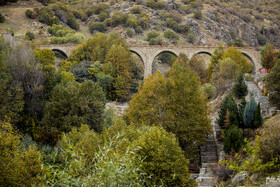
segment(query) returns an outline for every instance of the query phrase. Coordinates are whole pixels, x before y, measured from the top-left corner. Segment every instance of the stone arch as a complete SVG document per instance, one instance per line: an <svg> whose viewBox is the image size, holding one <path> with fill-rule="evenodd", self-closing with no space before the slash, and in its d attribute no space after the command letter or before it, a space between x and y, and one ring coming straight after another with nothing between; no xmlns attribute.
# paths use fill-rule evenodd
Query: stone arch
<svg viewBox="0 0 280 187"><path fill-rule="evenodd" d="M130 52L135 54L140 58L143 63L144 65L145 63L142 56L139 54L140 53L134 50L130 49Z"/></svg>
<svg viewBox="0 0 280 187"><path fill-rule="evenodd" d="M208 54L206 55L212 56L212 54L210 52L206 51L200 51L195 54L193 56L201 54Z"/></svg>
<svg viewBox="0 0 280 187"><path fill-rule="evenodd" d="M163 53L168 53L174 55L176 57L178 57L178 54L175 52L171 50L163 50L159 52L154 55L152 59L151 57L152 62L151 63L151 72L152 74L156 72L154 68L156 67L155 61L158 56ZM160 70L162 73L168 69L169 69L169 67L171 66L167 67L168 65L164 64L160 64L163 66L157 66L159 67L155 69L159 69L158 68L162 69L162 71ZM159 65L158 63L157 65ZM166 65L166 67L164 66Z"/></svg>
<svg viewBox="0 0 280 187"><path fill-rule="evenodd" d="M252 56L250 56L246 53L245 52L241 52L243 56L245 56L248 60L249 58L250 63L252 64L253 68L252 72L254 73L256 70L255 62L254 61L251 57Z"/></svg>
<svg viewBox="0 0 280 187"><path fill-rule="evenodd" d="M68 58L67 54L63 51L59 49L52 49L52 50L55 54L57 57L67 59Z"/></svg>

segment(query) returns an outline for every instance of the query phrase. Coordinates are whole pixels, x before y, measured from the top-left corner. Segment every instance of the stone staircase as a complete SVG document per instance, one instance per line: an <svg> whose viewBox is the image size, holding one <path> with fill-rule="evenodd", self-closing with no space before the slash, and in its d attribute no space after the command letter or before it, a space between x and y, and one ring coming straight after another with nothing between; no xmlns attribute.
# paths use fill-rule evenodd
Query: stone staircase
<svg viewBox="0 0 280 187"><path fill-rule="evenodd" d="M208 135L206 141L205 145L202 147L201 148L201 159L202 167L200 168L200 172L198 177L196 180L196 182L200 183L197 185L200 187L211 187L215 185L216 179L216 178L213 171L217 166L218 157L217 154L216 142L214 136L215 135Z"/></svg>

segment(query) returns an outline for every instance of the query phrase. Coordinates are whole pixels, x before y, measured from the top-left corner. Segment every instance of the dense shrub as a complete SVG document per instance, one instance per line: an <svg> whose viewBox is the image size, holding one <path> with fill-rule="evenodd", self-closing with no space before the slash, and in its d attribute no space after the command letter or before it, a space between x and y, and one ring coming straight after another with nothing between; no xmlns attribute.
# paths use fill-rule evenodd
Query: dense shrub
<svg viewBox="0 0 280 187"><path fill-rule="evenodd" d="M147 6L153 9L162 9L164 7L164 3L161 1L150 0L146 2Z"/></svg>
<svg viewBox="0 0 280 187"><path fill-rule="evenodd" d="M41 8L39 12L38 19L39 21L48 25L59 24L59 20L56 16L55 18L53 11L49 8L44 8L46 7L42 8Z"/></svg>
<svg viewBox="0 0 280 187"><path fill-rule="evenodd" d="M59 25L55 25L55 23L52 27L50 26L48 27L48 31L52 36L50 40L50 43L56 44L73 43L82 43L84 40L84 35L73 30L71 30L66 27Z"/></svg>
<svg viewBox="0 0 280 187"><path fill-rule="evenodd" d="M97 31L98 32L105 32L107 30L107 26L102 22L98 22L92 21L89 23L89 29L91 33L93 33Z"/></svg>
<svg viewBox="0 0 280 187"><path fill-rule="evenodd" d="M135 143L136 146L139 146L139 150L135 153L141 157L139 158L144 158L142 162L141 172L146 173L145 180L148 186L156 186L160 185L173 186L190 186L194 185L194 181L191 179L189 179L189 174L188 167L189 161L185 157L183 152L180 147L178 142L174 135L166 132L162 127L151 127L148 131L143 134Z"/></svg>
<svg viewBox="0 0 280 187"><path fill-rule="evenodd" d="M170 30L168 30L164 32L164 37L170 39L171 42L173 43L177 43L179 39L178 35L172 31Z"/></svg>
<svg viewBox="0 0 280 187"><path fill-rule="evenodd" d="M259 45L263 46L264 45L267 43L267 38L264 36L259 34L257 37L257 38Z"/></svg>
<svg viewBox="0 0 280 187"><path fill-rule="evenodd" d="M141 14L142 10L141 12L141 7L139 6L133 6L130 11L132 14Z"/></svg>
<svg viewBox="0 0 280 187"><path fill-rule="evenodd" d="M25 13L26 17L33 19L35 19L37 17L37 13L32 11L29 9L28 10L27 9Z"/></svg>
<svg viewBox="0 0 280 187"><path fill-rule="evenodd" d="M196 11L194 14L194 18L199 19L199 20L202 19L203 16L201 11Z"/></svg>
<svg viewBox="0 0 280 187"><path fill-rule="evenodd" d="M129 37L133 37L134 33L133 29L129 28L126 30L126 35Z"/></svg>
<svg viewBox="0 0 280 187"><path fill-rule="evenodd" d="M35 39L35 37L34 33L28 31L25 35L25 39L27 40L31 40L30 41L34 39Z"/></svg>
<svg viewBox="0 0 280 187"><path fill-rule="evenodd" d="M138 26L134 29L137 34L139 34L143 33L143 28L140 26Z"/></svg>
<svg viewBox="0 0 280 187"><path fill-rule="evenodd" d="M149 41L154 38L157 38L159 35L160 34L155 31L152 31L148 33L147 34L146 40Z"/></svg>
<svg viewBox="0 0 280 187"><path fill-rule="evenodd" d="M210 83L206 83L204 86L204 91L206 94L208 99L209 99L213 98L216 94L216 91L214 86Z"/></svg>
<svg viewBox="0 0 280 187"><path fill-rule="evenodd" d="M149 41L149 45L158 45L162 44L163 41L161 37L159 35L158 37L150 39Z"/></svg>
<svg viewBox="0 0 280 187"><path fill-rule="evenodd" d="M196 38L194 34L193 33L189 33L187 36L187 41L192 44L194 44L196 40Z"/></svg>
<svg viewBox="0 0 280 187"><path fill-rule="evenodd" d="M69 27L73 29L78 30L80 29L80 25L78 24L74 16L70 15L72 16L68 15L70 16L67 16L67 23L66 23Z"/></svg>
<svg viewBox="0 0 280 187"><path fill-rule="evenodd" d="M110 17L108 12L102 11L104 12L101 12L98 16L98 18L99 22L103 22L105 19Z"/></svg>
<svg viewBox="0 0 280 187"><path fill-rule="evenodd" d="M5 22L5 18L0 12L0 23L4 23Z"/></svg>
<svg viewBox="0 0 280 187"><path fill-rule="evenodd" d="M241 147L243 143L242 131L235 126L234 125L230 127L231 128L227 130L225 134L224 145L224 150L226 153L230 153L233 149L233 151L238 152Z"/></svg>
<svg viewBox="0 0 280 187"><path fill-rule="evenodd" d="M167 27L168 27L176 31L178 30L179 26L179 24L172 18L167 18L166 21Z"/></svg>

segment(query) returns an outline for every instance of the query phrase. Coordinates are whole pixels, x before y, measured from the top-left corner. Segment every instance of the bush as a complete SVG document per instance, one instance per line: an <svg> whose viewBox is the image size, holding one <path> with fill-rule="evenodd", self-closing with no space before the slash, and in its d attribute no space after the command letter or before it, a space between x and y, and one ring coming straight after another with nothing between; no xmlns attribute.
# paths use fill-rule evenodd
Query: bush
<svg viewBox="0 0 280 187"><path fill-rule="evenodd" d="M78 30L80 29L80 26L77 22L74 16L73 15L71 16L67 16L67 23L66 23L69 27L73 29Z"/></svg>
<svg viewBox="0 0 280 187"><path fill-rule="evenodd" d="M148 33L146 39L148 41L149 41L154 38L157 38L159 35L160 34L155 31L152 31Z"/></svg>
<svg viewBox="0 0 280 187"><path fill-rule="evenodd" d="M206 83L204 86L204 91L206 94L208 99L212 99L216 94L216 91L214 86L210 83Z"/></svg>
<svg viewBox="0 0 280 187"><path fill-rule="evenodd" d="M149 40L149 45L159 45L163 42L161 37L159 35L157 38L153 38Z"/></svg>
<svg viewBox="0 0 280 187"><path fill-rule="evenodd" d="M141 172L148 174L144 176L147 186L190 186L194 185L194 182L191 178L190 180L188 168L189 161L185 158L184 153L181 149L177 140L174 134L168 133L161 127L150 127L134 144L140 148L136 153L139 157L144 159L141 164Z"/></svg>
<svg viewBox="0 0 280 187"><path fill-rule="evenodd" d="M126 35L129 37L133 37L134 33L133 29L129 28L126 30Z"/></svg>
<svg viewBox="0 0 280 187"><path fill-rule="evenodd" d="M141 12L141 7L139 6L133 6L130 11L132 14L141 14L142 10Z"/></svg>
<svg viewBox="0 0 280 187"><path fill-rule="evenodd" d="M146 2L147 6L153 9L162 9L164 7L164 3L160 1L150 0Z"/></svg>
<svg viewBox="0 0 280 187"><path fill-rule="evenodd" d="M187 36L187 41L192 44L194 44L196 39L195 35L193 33L189 33Z"/></svg>
<svg viewBox="0 0 280 187"><path fill-rule="evenodd" d="M105 19L110 17L108 12L105 11L101 12L98 16L98 20L101 22L103 22Z"/></svg>
<svg viewBox="0 0 280 187"><path fill-rule="evenodd" d="M107 26L102 22L97 22L91 21L89 24L89 29L91 33L94 33L94 31L101 32L105 32L107 30Z"/></svg>
<svg viewBox="0 0 280 187"><path fill-rule="evenodd" d="M259 34L257 37L257 38L259 45L263 46L264 45L267 43L267 38L264 36Z"/></svg>
<svg viewBox="0 0 280 187"><path fill-rule="evenodd" d="M34 39L35 39L35 37L34 33L28 31L25 35L25 39L27 40L31 40L30 41Z"/></svg>
<svg viewBox="0 0 280 187"><path fill-rule="evenodd" d="M138 26L134 29L137 34L139 34L143 33L143 28L140 26Z"/></svg>
<svg viewBox="0 0 280 187"><path fill-rule="evenodd" d="M129 17L126 22L126 27L130 27L135 28L140 25L140 21L132 17Z"/></svg>
<svg viewBox="0 0 280 187"><path fill-rule="evenodd" d="M242 131L235 126L234 125L230 127L231 128L227 130L225 134L224 145L224 150L226 153L230 153L233 149L236 152L238 152L240 149L243 143L243 136Z"/></svg>
<svg viewBox="0 0 280 187"><path fill-rule="evenodd" d="M25 13L26 17L27 17L31 19L35 19L37 16L37 14L29 9L28 10L27 9Z"/></svg>
<svg viewBox="0 0 280 187"><path fill-rule="evenodd" d="M201 20L203 15L202 16L202 12L200 11L196 11L194 14L194 18Z"/></svg>
<svg viewBox="0 0 280 187"><path fill-rule="evenodd" d="M167 27L168 27L176 31L178 30L179 26L177 22L172 18L167 18L166 21Z"/></svg>
<svg viewBox="0 0 280 187"><path fill-rule="evenodd" d="M5 18L0 12L0 23L4 23L5 22Z"/></svg>
<svg viewBox="0 0 280 187"><path fill-rule="evenodd" d="M170 30L168 30L164 32L164 37L169 39L173 42L171 43L177 43L177 42L179 39L178 35L172 31Z"/></svg>
<svg viewBox="0 0 280 187"><path fill-rule="evenodd" d="M240 39L238 38L234 40L234 45L238 47L244 47L243 41Z"/></svg>
<svg viewBox="0 0 280 187"><path fill-rule="evenodd" d="M42 8L41 8L39 12L38 19L39 21L48 25L59 24L59 19L56 17L55 16L53 12L50 8L44 8L46 7Z"/></svg>

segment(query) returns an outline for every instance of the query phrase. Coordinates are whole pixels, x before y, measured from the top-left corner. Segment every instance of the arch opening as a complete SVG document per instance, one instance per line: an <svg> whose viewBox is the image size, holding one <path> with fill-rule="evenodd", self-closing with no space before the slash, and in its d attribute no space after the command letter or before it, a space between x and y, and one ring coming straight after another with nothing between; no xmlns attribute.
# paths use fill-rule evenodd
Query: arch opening
<svg viewBox="0 0 280 187"><path fill-rule="evenodd" d="M256 69L255 70L255 65L254 61L249 55L244 52L241 52L244 57L251 63L252 67L251 73L255 73Z"/></svg>
<svg viewBox="0 0 280 187"><path fill-rule="evenodd" d="M52 49L52 50L55 54L56 57L62 59L67 59L68 57L66 53L59 49Z"/></svg>
<svg viewBox="0 0 280 187"><path fill-rule="evenodd" d="M177 54L171 51L162 51L156 55L153 60L152 65L152 74L155 74L157 70L164 74L167 70L168 71L178 56Z"/></svg>
<svg viewBox="0 0 280 187"><path fill-rule="evenodd" d="M201 51L199 52L194 55L193 56L191 59L195 58L199 58L203 60L205 65L205 68L208 68L209 67L212 54L209 52L205 51Z"/></svg>
<svg viewBox="0 0 280 187"><path fill-rule="evenodd" d="M144 78L144 74L145 68L144 62L142 56L137 52L133 50L130 50L131 54L132 66L132 72L134 81L133 82L131 86L131 93L135 93L138 92L138 88L141 81L142 82Z"/></svg>

